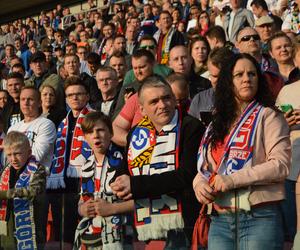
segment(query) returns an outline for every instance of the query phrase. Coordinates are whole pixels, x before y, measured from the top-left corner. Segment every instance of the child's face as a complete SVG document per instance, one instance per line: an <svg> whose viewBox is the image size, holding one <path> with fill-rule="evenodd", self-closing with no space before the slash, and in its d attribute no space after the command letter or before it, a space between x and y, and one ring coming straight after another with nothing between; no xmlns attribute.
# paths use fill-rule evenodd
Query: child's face
<svg viewBox="0 0 300 250"><path fill-rule="evenodd" d="M85 139L89 145L92 149L95 154L105 154L105 153L108 148L109 147L112 136L108 128L103 122L99 121L98 121L93 128L93 131L84 135Z"/></svg>
<svg viewBox="0 0 300 250"><path fill-rule="evenodd" d="M22 168L24 166L31 154L31 149L27 147L25 149L19 146L17 147L11 146L13 147L5 147L4 150L8 161L13 168L17 170Z"/></svg>

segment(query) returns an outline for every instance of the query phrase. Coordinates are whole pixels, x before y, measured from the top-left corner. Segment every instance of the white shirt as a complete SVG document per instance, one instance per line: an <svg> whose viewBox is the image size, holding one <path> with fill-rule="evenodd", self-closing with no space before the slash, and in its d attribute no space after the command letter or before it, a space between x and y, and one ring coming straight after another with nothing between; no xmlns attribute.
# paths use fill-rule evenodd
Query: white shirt
<svg viewBox="0 0 300 250"><path fill-rule="evenodd" d="M24 120L17 123L9 128L8 133L11 131L18 131L24 133L28 137L32 151L32 153L40 163L44 166L49 169L51 165L52 161L54 148L54 144L56 139L56 129L54 123L48 119L41 116L30 122L24 122Z"/></svg>

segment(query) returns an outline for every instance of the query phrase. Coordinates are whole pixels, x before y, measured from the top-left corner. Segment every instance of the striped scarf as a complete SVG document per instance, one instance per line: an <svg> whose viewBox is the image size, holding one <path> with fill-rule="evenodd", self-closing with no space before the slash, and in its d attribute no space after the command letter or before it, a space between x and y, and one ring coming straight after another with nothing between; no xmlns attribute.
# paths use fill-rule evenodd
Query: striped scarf
<svg viewBox="0 0 300 250"><path fill-rule="evenodd" d="M152 123L148 117L143 118L141 122L134 128L128 150L128 166L131 177L132 176L159 174L176 170L179 166L179 151L180 131L182 119L177 109L171 122L163 127L158 136ZM165 238L169 230L182 229L184 226L182 216L182 205L175 193L170 193L151 198L139 199L135 201L134 221L138 234L138 239L144 241L148 240Z"/></svg>
<svg viewBox="0 0 300 250"><path fill-rule="evenodd" d="M118 198L113 194L109 184L114 177L117 171L122 165L123 156L118 147L112 144L111 144L101 166L97 166L94 155L91 155L82 168L82 178L81 197L84 203L85 202L93 198L100 198L112 203L117 202ZM125 217L118 215L105 217L97 216L94 218L83 218L79 223L76 230L75 237L74 249L81 249L81 244L84 238L89 239L89 242L93 242L95 247L98 243L98 246L102 245L104 249L122 249L121 239L122 227Z"/></svg>
<svg viewBox="0 0 300 250"><path fill-rule="evenodd" d="M13 201L15 228L15 235L17 242L17 249L37 249L35 228L33 206L33 201L25 198L14 197ZM38 164L34 156L31 156L24 170L20 175L15 185L15 189L22 188L28 188L33 177L33 176L38 169ZM7 209L8 201L6 200L1 200L0 215L0 234L7 235L7 225L8 213ZM9 190L9 182L10 172L11 166L7 166L3 171L0 180L0 190L5 191Z"/></svg>
<svg viewBox="0 0 300 250"><path fill-rule="evenodd" d="M82 109L76 121L76 124L73 132L69 158L66 159L67 144L68 138L67 138L69 130L69 116L72 111L70 110L67 116L60 124L58 128L56 144L55 147L54 158L52 163L50 175L47 181L47 188L52 189L65 188L64 178L66 167L67 165L67 172L66 174L68 177L77 178L81 177L81 167L90 156L91 156L92 152L89 146L85 140L84 141L84 136L81 128L81 124L84 118L92 109L88 105Z"/></svg>
<svg viewBox="0 0 300 250"><path fill-rule="evenodd" d="M253 152L256 131L261 117L262 111L265 109L256 101L252 101L246 108L240 117L237 123L230 133L227 140L222 158L217 170L213 170L218 174L225 175L230 175L246 167L252 166ZM208 135L211 128L211 126L209 126L206 131L201 143L198 154L198 162L197 164L198 170L202 176L209 180L212 174L211 170L206 169L207 164L206 157L210 139ZM234 196L235 198L234 191L224 193L220 193L214 202L224 208L233 208L235 203ZM248 200L249 190L245 190L241 189L239 193L241 208L246 210L250 210L250 205Z"/></svg>
<svg viewBox="0 0 300 250"><path fill-rule="evenodd" d="M158 63L163 64L167 64L169 59L169 55L171 48L171 42L173 35L175 32L176 31L174 27L170 28L166 35L164 36L161 49L161 61ZM161 32L159 29L154 35L154 37L158 43L161 33Z"/></svg>

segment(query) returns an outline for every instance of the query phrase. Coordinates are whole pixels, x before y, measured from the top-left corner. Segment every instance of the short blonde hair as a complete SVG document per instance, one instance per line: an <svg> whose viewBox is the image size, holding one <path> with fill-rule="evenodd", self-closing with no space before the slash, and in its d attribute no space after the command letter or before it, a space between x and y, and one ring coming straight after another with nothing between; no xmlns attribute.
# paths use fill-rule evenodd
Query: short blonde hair
<svg viewBox="0 0 300 250"><path fill-rule="evenodd" d="M23 133L16 131L10 131L5 137L3 143L4 148L19 147L25 148L29 148L30 150L30 143L26 135Z"/></svg>

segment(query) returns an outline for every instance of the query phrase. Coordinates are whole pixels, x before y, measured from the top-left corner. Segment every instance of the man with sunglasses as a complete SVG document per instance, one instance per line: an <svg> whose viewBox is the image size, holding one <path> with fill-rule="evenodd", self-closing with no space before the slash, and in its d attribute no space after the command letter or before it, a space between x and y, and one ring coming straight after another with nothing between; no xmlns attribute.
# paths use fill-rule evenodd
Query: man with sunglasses
<svg viewBox="0 0 300 250"><path fill-rule="evenodd" d="M261 70L264 71L270 71L275 73L278 69L276 64L271 58L268 54L262 53L261 42L260 37L258 33L255 29L250 27L246 27L239 31L237 35L237 40L235 44L236 48L238 49L240 53L247 53L253 56L261 66Z"/></svg>

